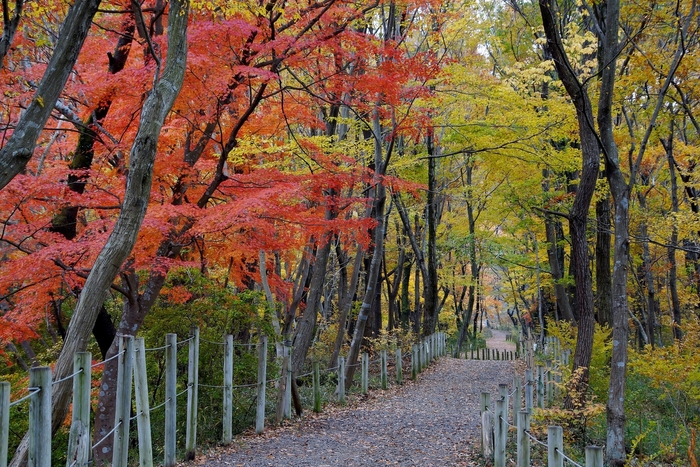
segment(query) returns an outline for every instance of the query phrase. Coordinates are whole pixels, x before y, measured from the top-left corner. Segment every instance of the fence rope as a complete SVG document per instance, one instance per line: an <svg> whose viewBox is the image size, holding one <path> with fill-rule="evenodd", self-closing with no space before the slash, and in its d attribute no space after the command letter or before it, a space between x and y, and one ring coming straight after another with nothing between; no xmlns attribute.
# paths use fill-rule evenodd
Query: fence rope
<svg viewBox="0 0 700 467"><path fill-rule="evenodd" d="M114 433L117 428L123 423L120 419L119 423L114 426L110 432L109 432L101 439L91 447L91 450L93 450L110 436Z"/></svg>
<svg viewBox="0 0 700 467"><path fill-rule="evenodd" d="M220 389L222 388L226 388L226 386L222 385L209 385L201 383L198 383L198 386L201 387L212 388L216 388Z"/></svg>
<svg viewBox="0 0 700 467"><path fill-rule="evenodd" d="M37 387L30 387L27 389L31 392L30 393L19 399L9 404L9 408L20 403L28 399L35 394L41 391L41 388Z"/></svg>
<svg viewBox="0 0 700 467"><path fill-rule="evenodd" d="M142 410L130 418L130 422L136 419L140 416L144 414L143 410Z"/></svg>
<svg viewBox="0 0 700 467"><path fill-rule="evenodd" d="M178 346L186 343L189 342L194 339L194 336L192 336L187 339L180 341L177 342L177 344Z"/></svg>
<svg viewBox="0 0 700 467"><path fill-rule="evenodd" d="M252 384L236 385L235 385L231 387L235 389L240 388L247 388L256 387L257 385L257 383L250 383Z"/></svg>
<svg viewBox="0 0 700 467"><path fill-rule="evenodd" d="M500 416L499 415L500 420L505 421L505 423L509 426L517 429L517 426L510 423L508 420L502 418L504 417Z"/></svg>
<svg viewBox="0 0 700 467"><path fill-rule="evenodd" d="M180 392L181 393L176 394L175 398L177 399L178 397L187 392L188 392L188 391L190 387L190 385L188 385L187 388Z"/></svg>
<svg viewBox="0 0 700 467"><path fill-rule="evenodd" d="M168 399L160 404L149 409L149 412L152 412L164 406L166 406L164 405L172 399L170 398L168 398Z"/></svg>
<svg viewBox="0 0 700 467"><path fill-rule="evenodd" d="M524 433L528 435L528 437L529 437L537 443L545 447L546 448L548 448L548 445L545 443L539 440L531 434L529 430L524 430Z"/></svg>
<svg viewBox="0 0 700 467"><path fill-rule="evenodd" d="M203 342L216 345L225 345L226 343L222 341L213 341L205 339L201 337L200 338L200 342Z"/></svg>
<svg viewBox="0 0 700 467"><path fill-rule="evenodd" d="M577 467L583 467L583 466L579 464L564 454L565 453L557 448L555 448L555 451L559 453L563 458L573 465Z"/></svg>
<svg viewBox="0 0 700 467"><path fill-rule="evenodd" d="M157 351L166 349L171 345L167 344L166 345L158 347L151 348L147 348L143 349L147 352L152 351ZM139 349L137 348L136 350L138 351Z"/></svg>
<svg viewBox="0 0 700 467"><path fill-rule="evenodd" d="M70 375L60 379L52 382L52 386L59 383L63 382L72 378L85 371L83 370L85 369L81 368L79 370Z"/></svg>
<svg viewBox="0 0 700 467"><path fill-rule="evenodd" d="M122 351L105 360L96 363L91 365L91 368L95 368L96 367L104 364L116 358L125 353L125 350L122 350Z"/></svg>

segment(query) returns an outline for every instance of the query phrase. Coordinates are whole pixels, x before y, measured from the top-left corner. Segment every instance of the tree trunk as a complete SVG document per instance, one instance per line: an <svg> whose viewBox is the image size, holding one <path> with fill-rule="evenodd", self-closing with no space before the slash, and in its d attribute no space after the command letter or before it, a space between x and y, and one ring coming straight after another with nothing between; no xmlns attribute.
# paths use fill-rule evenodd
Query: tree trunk
<svg viewBox="0 0 700 467"><path fill-rule="evenodd" d="M23 170L33 154L37 139L44 127L72 71L89 30L94 16L100 4L100 0L77 0L69 9L66 17L62 24L56 46L34 97L20 118L13 133L0 151L0 189L4 188L13 178Z"/></svg>
<svg viewBox="0 0 700 467"><path fill-rule="evenodd" d="M600 150L593 123L592 106L584 85L577 78L566 54L558 28L559 20L553 8L550 0L538 0L549 50L552 55L559 76L576 109L582 156L582 167L578 186L569 216L569 227L571 238L571 251L576 289L577 316L579 321L578 334L573 365L573 369L583 368L584 372L580 394L585 394L592 352L594 325L594 313L591 275L589 270L588 257L587 226L589 210L599 170L599 158Z"/></svg>
<svg viewBox="0 0 700 467"><path fill-rule="evenodd" d="M438 216L437 177L436 170L437 160L435 152L433 129L429 127L426 142L428 154L428 182L426 215L427 231L427 255L424 276L424 292L425 320L423 324L423 335L428 336L435 332L438 319L438 279L437 270L438 266L437 251L437 225L439 221Z"/></svg>
<svg viewBox="0 0 700 467"><path fill-rule="evenodd" d="M383 155L382 138L378 109L374 111L373 121L375 172L373 179L373 183L375 187L375 194L373 202L373 208L376 224L373 237L374 249L370 268L367 274L367 287L356 323L346 364L345 377L346 389L351 386L356 368L366 325L376 293L375 288L377 284L383 256L386 218L385 220L386 190L382 179L386 170L393 146L391 142L385 156Z"/></svg>
<svg viewBox="0 0 700 467"><path fill-rule="evenodd" d="M611 294L612 282L610 263L611 241L610 204L610 196L608 195L596 201L596 223L597 227L596 234L595 259L596 277L596 305L598 321L601 325L612 325L612 298Z"/></svg>
<svg viewBox="0 0 700 467"><path fill-rule="evenodd" d="M667 253L669 264L669 282L668 286L671 297L673 325L673 338L679 341L682 339L681 322L681 311L677 285L677 273L676 250L678 247L678 230L674 221L672 226L672 230ZM675 168L675 164L673 152L673 130L674 126L672 121L668 140L661 140L666 152L669 170L669 175L671 186L671 210L675 215L679 210L679 204L677 178Z"/></svg>
<svg viewBox="0 0 700 467"><path fill-rule="evenodd" d="M76 305L62 350L55 367L55 380L72 374L74 353L86 350L90 333L106 297L108 290L134 245L147 208L152 180L152 171L161 127L182 85L186 63L188 4L179 0L173 0L170 5L168 48L167 60L162 74L144 103L138 131L131 150L129 173L122 208L114 228L93 266ZM54 434L64 421L69 408L72 385L70 379L53 386L52 397L52 430ZM26 461L28 443L23 441L12 462L13 466L23 465Z"/></svg>

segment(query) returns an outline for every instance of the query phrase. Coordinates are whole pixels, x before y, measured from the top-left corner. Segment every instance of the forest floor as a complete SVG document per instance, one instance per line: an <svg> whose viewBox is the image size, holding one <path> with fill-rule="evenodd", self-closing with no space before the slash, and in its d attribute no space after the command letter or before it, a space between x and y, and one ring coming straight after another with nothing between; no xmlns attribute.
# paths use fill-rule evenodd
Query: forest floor
<svg viewBox="0 0 700 467"><path fill-rule="evenodd" d="M214 467L233 466L259 467L268 466L422 466L465 466L476 465L474 452L478 449L480 393L486 391L496 394L499 383L511 383L518 362L505 361L460 360L445 356L420 374L417 381L411 381L384 391L376 389L344 406L325 407L321 415L306 411L302 418L279 427L267 428L262 435L250 434L236 437L232 445L216 448L198 457L194 464ZM494 330L493 337L486 341L490 348L502 350L514 350L514 345L505 340L505 333Z"/></svg>

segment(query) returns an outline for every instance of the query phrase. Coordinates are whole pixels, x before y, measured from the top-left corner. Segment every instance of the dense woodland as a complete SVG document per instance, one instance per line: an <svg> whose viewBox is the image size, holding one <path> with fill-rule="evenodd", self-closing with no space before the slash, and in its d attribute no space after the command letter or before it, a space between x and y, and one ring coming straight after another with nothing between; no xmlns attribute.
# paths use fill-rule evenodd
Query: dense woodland
<svg viewBox="0 0 700 467"><path fill-rule="evenodd" d="M566 421L576 429L568 442L605 444L608 464L697 465L696 430L700 425L700 120L700 15L695 1L523 0L385 2L378 0L247 0L3 1L3 32L0 41L0 345L0 377L20 382L31 365L52 364L57 379L72 372L73 353L90 348L98 360L116 354L116 334L151 336L157 346L166 333L196 325L213 338L232 333L237 342L250 343L265 333L281 355L283 342L293 342L292 371L299 375L314 359L332 368L340 354L348 356L345 378L351 382L362 347L408 344L437 330L448 331L458 354L479 342L486 323L540 336L556 335L575 352L560 408L541 417ZM106 363L95 404L95 433L110 431L114 406L116 361ZM54 431L69 412L71 382L54 386Z"/></svg>

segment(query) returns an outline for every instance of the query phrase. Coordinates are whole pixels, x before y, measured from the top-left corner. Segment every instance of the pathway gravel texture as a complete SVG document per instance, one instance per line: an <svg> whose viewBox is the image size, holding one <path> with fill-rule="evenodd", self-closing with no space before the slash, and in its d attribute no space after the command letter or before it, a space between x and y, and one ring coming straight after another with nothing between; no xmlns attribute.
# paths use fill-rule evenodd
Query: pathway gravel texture
<svg viewBox="0 0 700 467"><path fill-rule="evenodd" d="M350 406L327 409L321 414L307 414L300 420L278 428L270 429L260 436L253 435L238 437L232 445L214 450L205 457L200 456L194 463L213 467L232 466L315 466L460 466L475 465L470 454L476 447L480 427L479 411L481 391L490 391L495 398L499 383L511 383L516 370L516 362L496 361L462 360L444 357L420 374L418 381L394 387L387 391L373 390L366 398ZM493 348L510 349L509 342L501 341L502 335L494 335Z"/></svg>

